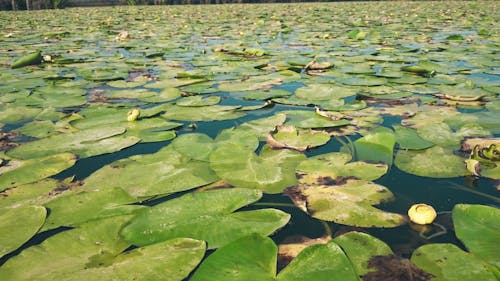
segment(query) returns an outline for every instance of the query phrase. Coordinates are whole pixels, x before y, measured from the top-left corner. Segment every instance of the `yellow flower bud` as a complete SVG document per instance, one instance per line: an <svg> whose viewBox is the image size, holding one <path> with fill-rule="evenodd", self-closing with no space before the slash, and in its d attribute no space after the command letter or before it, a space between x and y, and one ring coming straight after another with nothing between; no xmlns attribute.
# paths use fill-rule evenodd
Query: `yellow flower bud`
<svg viewBox="0 0 500 281"><path fill-rule="evenodd" d="M437 214L433 207L425 204L415 204L411 206L411 207L408 211L408 215L410 219L413 223L424 225L425 224L431 224L434 220L436 218Z"/></svg>
<svg viewBox="0 0 500 281"><path fill-rule="evenodd" d="M140 115L140 110L136 108L133 109L128 112L127 121L133 121L137 120Z"/></svg>

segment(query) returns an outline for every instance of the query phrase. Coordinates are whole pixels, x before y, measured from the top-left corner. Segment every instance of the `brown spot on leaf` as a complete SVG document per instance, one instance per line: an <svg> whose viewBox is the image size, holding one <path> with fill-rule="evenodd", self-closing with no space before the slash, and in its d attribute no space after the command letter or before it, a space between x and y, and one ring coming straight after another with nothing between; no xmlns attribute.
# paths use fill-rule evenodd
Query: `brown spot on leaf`
<svg viewBox="0 0 500 281"><path fill-rule="evenodd" d="M375 256L369 260L368 267L375 270L361 277L365 281L399 281L403 280L424 281L429 280L434 277L433 275L424 271L417 267L409 260L393 255L386 256Z"/></svg>
<svg viewBox="0 0 500 281"><path fill-rule="evenodd" d="M291 236L282 241L278 247L278 268L279 270L283 268L287 265L303 250L307 247L312 245L321 244L326 244L331 240L331 236L327 236L313 239L303 236L298 235L294 236Z"/></svg>

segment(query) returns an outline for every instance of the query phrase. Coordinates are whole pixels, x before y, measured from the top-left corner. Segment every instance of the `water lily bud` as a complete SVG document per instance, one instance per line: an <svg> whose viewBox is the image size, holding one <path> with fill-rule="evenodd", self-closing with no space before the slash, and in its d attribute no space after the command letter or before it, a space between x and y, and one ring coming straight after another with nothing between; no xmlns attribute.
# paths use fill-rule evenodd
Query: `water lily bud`
<svg viewBox="0 0 500 281"><path fill-rule="evenodd" d="M133 109L128 112L127 121L133 121L137 120L140 115L140 110L136 108Z"/></svg>
<svg viewBox="0 0 500 281"><path fill-rule="evenodd" d="M433 207L425 204L415 204L411 206L411 207L408 211L408 215L410 219L413 223L420 224L429 224L433 222L437 215L437 214Z"/></svg>

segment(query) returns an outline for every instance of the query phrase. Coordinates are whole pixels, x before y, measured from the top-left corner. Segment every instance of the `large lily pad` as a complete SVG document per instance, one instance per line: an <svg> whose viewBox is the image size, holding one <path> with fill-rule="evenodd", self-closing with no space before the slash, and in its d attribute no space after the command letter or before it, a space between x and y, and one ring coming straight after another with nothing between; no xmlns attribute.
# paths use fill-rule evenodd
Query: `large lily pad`
<svg viewBox="0 0 500 281"><path fill-rule="evenodd" d="M209 249L220 247L234 240L253 233L259 233L263 235L269 235L286 224L291 216L277 209L265 209L235 212L239 208L259 200L262 195L260 191L253 189L232 188L191 193L183 196L157 205L140 212L121 232L125 239L136 245L147 245L179 237L188 237L207 241Z"/></svg>
<svg viewBox="0 0 500 281"><path fill-rule="evenodd" d="M315 245L307 248L284 269L276 276L276 262L277 248L274 244L271 239L257 235L251 235L235 241L219 249L202 263L199 268L192 277L193 281L213 280L215 279L223 281L230 280L238 281L249 280L289 281L302 280L358 280L355 272L345 254L339 246L333 242L325 245ZM335 279L331 278L335 275Z"/></svg>
<svg viewBox="0 0 500 281"><path fill-rule="evenodd" d="M398 125L393 125L395 133L396 141L401 149L413 149L417 150L424 149L428 148L434 145L434 143L427 141L419 136L415 129L410 128Z"/></svg>
<svg viewBox="0 0 500 281"><path fill-rule="evenodd" d="M392 193L385 187L368 181L360 180L348 180L341 184L337 185L326 185L320 176L315 185L301 184L287 190L287 194L291 197L295 205L307 213L316 218L327 221L332 221L341 224L363 227L395 227L405 223L406 220L404 216L397 214L383 211L372 206L393 199Z"/></svg>
<svg viewBox="0 0 500 281"><path fill-rule="evenodd" d="M65 274L60 280L73 280L77 279L94 280L98 281L103 280L158 280L179 281L184 280L203 258L205 251L205 242L187 238L178 238L125 252L107 261L111 265L91 267L72 273Z"/></svg>
<svg viewBox="0 0 500 281"><path fill-rule="evenodd" d="M372 257L389 255L393 253L389 246L380 240L368 234L362 232L352 231L339 236L333 239L333 242L339 245L346 254L355 270L360 277L374 270L369 269L369 261Z"/></svg>
<svg viewBox="0 0 500 281"><path fill-rule="evenodd" d="M347 120L343 119L339 120L332 120L323 116L318 115L314 111L296 110L293 111L287 111L283 112L287 115L287 120L286 124L295 126L299 128L305 128L303 129L312 128L324 128L344 126L352 123Z"/></svg>
<svg viewBox="0 0 500 281"><path fill-rule="evenodd" d="M9 159L7 163L0 167L0 191L21 185L34 182L56 174L74 165L76 161L76 155L69 153L61 153L27 160Z"/></svg>
<svg viewBox="0 0 500 281"><path fill-rule="evenodd" d="M277 126L276 131L268 135L267 140L267 144L273 148L288 148L293 149L299 151L304 151L310 148L323 145L329 141L330 137L328 133L323 131L298 131L295 127L291 126Z"/></svg>
<svg viewBox="0 0 500 281"><path fill-rule="evenodd" d="M353 177L366 180L374 180L382 176L387 172L388 168L387 164L379 163L375 164L362 161L351 162L352 156L346 153L328 153L309 158L298 165L297 170L301 177L300 181L304 183L315 183L318 178L329 178L333 180L338 179Z"/></svg>
<svg viewBox="0 0 500 281"><path fill-rule="evenodd" d="M44 222L46 215L46 209L41 206L24 206L16 208L4 209L0 215L0 257L16 249L26 242L35 234L36 234Z"/></svg>
<svg viewBox="0 0 500 281"><path fill-rule="evenodd" d="M196 107L176 106L170 106L162 116L167 119L171 120L188 121L203 121L226 120L239 118L245 116L243 112L235 111L241 106L233 106L215 105L210 106L200 106Z"/></svg>
<svg viewBox="0 0 500 281"><path fill-rule="evenodd" d="M393 157L393 153L394 147L396 140L394 134L390 130L380 131L370 132L361 138L354 142L354 154L356 160L360 160L387 163L388 165L392 165Z"/></svg>
<svg viewBox="0 0 500 281"><path fill-rule="evenodd" d="M102 127L85 130L73 133L55 135L35 141L25 143L9 151L8 155L19 158L27 159L52 155L64 152L72 152L82 158L118 151L125 148L133 145L141 140L136 137L125 137L119 136L126 131L123 127L114 127Z"/></svg>
<svg viewBox="0 0 500 281"><path fill-rule="evenodd" d="M122 228L123 224L129 220L131 216L122 216L103 220L94 221L83 225L78 228L64 232L49 238L39 245L33 246L23 251L18 255L8 260L0 269L0 278L3 280L54 280L54 278L61 280L60 278L85 269L93 264L97 265L96 261L106 261L107 258L117 255L131 245L120 239L118 232Z"/></svg>
<svg viewBox="0 0 500 281"><path fill-rule="evenodd" d="M229 144L219 147L213 151L210 157L210 166L220 178L237 187L257 188L269 193L278 193L284 190L284 189L297 183L295 172L295 168L298 163L306 158L305 156L297 152L288 150L273 151L269 149L263 149L259 157L252 151L240 145L234 144Z"/></svg>
<svg viewBox="0 0 500 281"><path fill-rule="evenodd" d="M153 154L139 155L117 161L100 169L86 179L85 184L90 187L111 186L120 187L129 194L134 197L147 197L157 195L164 195L193 188L211 183L218 179L207 163L202 161L194 160L174 150L173 146L169 146Z"/></svg>
<svg viewBox="0 0 500 281"><path fill-rule="evenodd" d="M464 159L454 154L452 150L438 146L435 146L427 149L415 151L409 150L399 150L396 155L395 160L395 165L400 169L406 172L420 176L438 178L445 178L463 176L471 173L467 170L464 163Z"/></svg>
<svg viewBox="0 0 500 281"><path fill-rule="evenodd" d="M497 247L500 243L500 210L494 207L479 205L458 204L453 209L453 219L456 235L465 245L471 253L496 267L500 273L500 255L497 250Z"/></svg>
<svg viewBox="0 0 500 281"><path fill-rule="evenodd" d="M481 260L474 256L461 250L457 246L450 244L432 244L428 245L424 245L413 252L411 259L412 262L427 272L435 276L432 280L443 281L461 280L468 281L474 281L478 280L491 281L497 280L494 274L488 270Z"/></svg>

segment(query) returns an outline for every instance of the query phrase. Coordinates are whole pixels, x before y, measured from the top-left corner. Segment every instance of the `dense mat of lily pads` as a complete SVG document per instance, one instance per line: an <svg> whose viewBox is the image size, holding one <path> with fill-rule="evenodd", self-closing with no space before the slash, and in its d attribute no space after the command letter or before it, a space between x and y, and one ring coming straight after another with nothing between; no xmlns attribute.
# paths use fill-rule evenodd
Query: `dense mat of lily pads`
<svg viewBox="0 0 500 281"><path fill-rule="evenodd" d="M449 210L455 243L432 243L427 231L435 232L438 225L418 226L408 222L406 214L388 210L381 204L396 199L390 188L377 181L394 169L423 178L465 178L485 180L494 189L500 179L500 65L497 3L491 2L342 3L99 8L0 13L0 82L0 240L0 280L361 280L384 280L388 275L401 274L398 280L500 280L500 215L498 194L489 195L485 205L461 202ZM270 239L292 220L287 208L257 201L271 194L288 196L296 208L327 226L340 225L352 232L332 234L328 227L323 237L301 237L283 241ZM410 223L426 240L405 259L394 254L391 244L365 232L375 228L397 228ZM82 162L104 154L116 155L116 161L96 165L89 176L81 176L75 168ZM124 151L159 143L159 150L122 157Z"/></svg>

